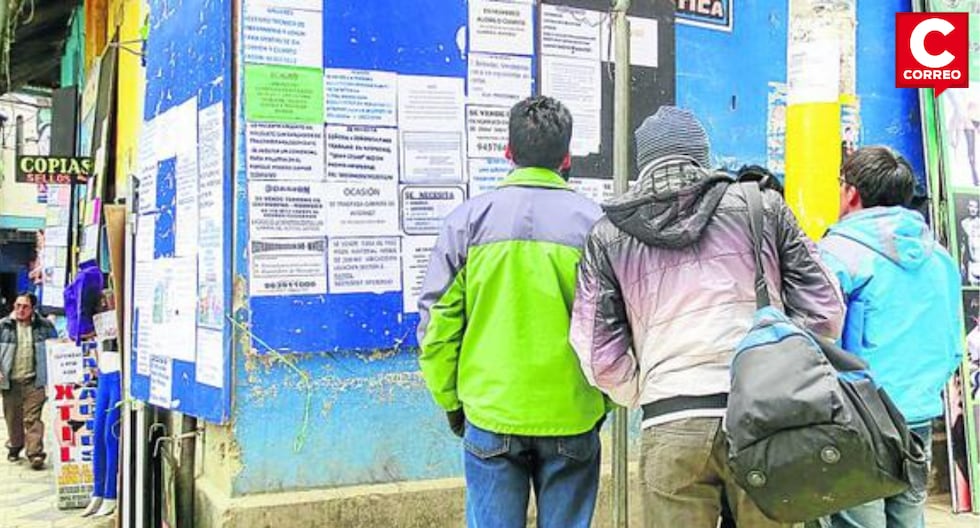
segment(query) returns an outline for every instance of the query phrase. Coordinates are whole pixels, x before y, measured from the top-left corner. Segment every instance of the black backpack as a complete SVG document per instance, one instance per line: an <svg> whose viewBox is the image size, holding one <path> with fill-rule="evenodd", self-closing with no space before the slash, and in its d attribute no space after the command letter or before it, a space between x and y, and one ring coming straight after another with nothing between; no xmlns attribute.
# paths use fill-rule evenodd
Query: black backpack
<svg viewBox="0 0 980 528"><path fill-rule="evenodd" d="M748 202L756 266L757 314L752 328L736 349L731 368L732 381L725 422L729 451L729 466L736 481L768 517L780 522L802 522L829 515L870 501L903 493L910 487L924 490L928 472L921 438L911 434L903 418L885 392L875 384L864 361L796 325L786 315L770 305L761 259L762 207L761 193L756 183L740 183Z"/></svg>

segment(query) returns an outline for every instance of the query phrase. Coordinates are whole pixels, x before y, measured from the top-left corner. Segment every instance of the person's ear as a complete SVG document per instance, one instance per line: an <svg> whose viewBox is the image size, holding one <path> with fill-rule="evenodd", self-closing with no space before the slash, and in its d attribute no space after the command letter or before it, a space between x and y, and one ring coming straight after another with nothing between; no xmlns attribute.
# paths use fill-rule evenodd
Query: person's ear
<svg viewBox="0 0 980 528"><path fill-rule="evenodd" d="M857 188L855 186L848 184L845 190L845 200L851 210L859 210L863 208L862 200Z"/></svg>
<svg viewBox="0 0 980 528"><path fill-rule="evenodd" d="M511 146L508 144L505 149L504 153L505 157L509 162L513 163L513 155Z"/></svg>
<svg viewBox="0 0 980 528"><path fill-rule="evenodd" d="M565 154L565 156L559 169L561 171L570 171L572 163L571 156L570 152Z"/></svg>

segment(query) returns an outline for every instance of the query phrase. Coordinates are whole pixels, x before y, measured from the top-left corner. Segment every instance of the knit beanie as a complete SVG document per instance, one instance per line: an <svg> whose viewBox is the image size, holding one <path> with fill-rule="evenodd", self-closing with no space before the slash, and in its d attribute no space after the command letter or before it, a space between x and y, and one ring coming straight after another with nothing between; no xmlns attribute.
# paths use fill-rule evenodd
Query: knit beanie
<svg viewBox="0 0 980 528"><path fill-rule="evenodd" d="M710 169L709 141L706 133L700 122L690 111L673 106L661 106L656 113L646 118L642 124L635 132L637 167L641 171L652 162L667 157L683 156L691 158L704 169Z"/></svg>

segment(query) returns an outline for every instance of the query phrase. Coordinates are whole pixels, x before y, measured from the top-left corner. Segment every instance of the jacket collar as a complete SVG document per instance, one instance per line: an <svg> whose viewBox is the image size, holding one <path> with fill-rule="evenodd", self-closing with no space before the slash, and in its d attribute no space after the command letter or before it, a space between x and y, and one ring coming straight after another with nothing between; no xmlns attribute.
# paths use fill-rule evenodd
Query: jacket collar
<svg viewBox="0 0 980 528"><path fill-rule="evenodd" d="M500 184L499 187L514 186L539 187L543 188L562 189L570 189L569 185L558 173L553 170L535 167L515 168Z"/></svg>
<svg viewBox="0 0 980 528"><path fill-rule="evenodd" d="M0 325L5 325L10 327L14 327L18 324L16 320L14 320L12 315L8 315L7 317L0 319ZM32 328L36 328L39 324L40 317L36 310L32 315L30 325Z"/></svg>

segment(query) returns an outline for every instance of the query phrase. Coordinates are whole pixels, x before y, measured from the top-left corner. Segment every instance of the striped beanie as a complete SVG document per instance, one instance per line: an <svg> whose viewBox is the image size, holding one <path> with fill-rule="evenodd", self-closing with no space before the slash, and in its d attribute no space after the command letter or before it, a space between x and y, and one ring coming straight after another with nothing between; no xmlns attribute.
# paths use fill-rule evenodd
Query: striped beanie
<svg viewBox="0 0 980 528"><path fill-rule="evenodd" d="M661 106L656 113L646 118L642 124L635 132L637 166L641 171L653 162L664 158L681 156L691 158L704 169L710 169L709 141L706 133L700 122L690 111L673 106Z"/></svg>

